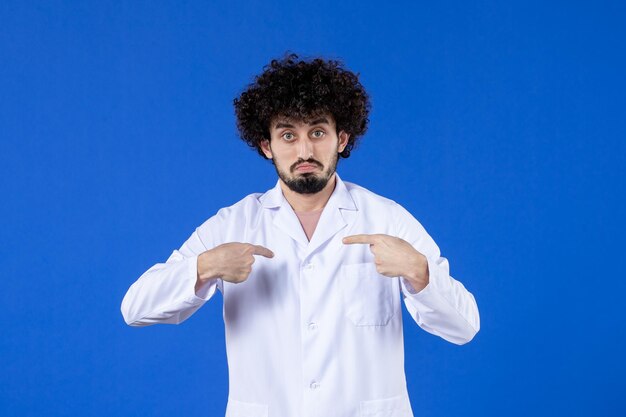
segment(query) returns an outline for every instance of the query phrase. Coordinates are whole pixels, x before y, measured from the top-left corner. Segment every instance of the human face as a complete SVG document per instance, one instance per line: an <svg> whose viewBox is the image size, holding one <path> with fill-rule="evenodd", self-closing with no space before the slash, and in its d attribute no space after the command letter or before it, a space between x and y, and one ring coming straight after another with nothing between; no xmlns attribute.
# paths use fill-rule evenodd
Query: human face
<svg viewBox="0 0 626 417"><path fill-rule="evenodd" d="M349 135L341 130L337 136L334 118L329 114L324 114L314 118L308 123L279 116L272 119L270 127L270 140L261 142L261 147L265 155L272 160L279 177L292 191L302 194L313 194L323 190L335 172L338 156L345 148L348 142Z"/></svg>

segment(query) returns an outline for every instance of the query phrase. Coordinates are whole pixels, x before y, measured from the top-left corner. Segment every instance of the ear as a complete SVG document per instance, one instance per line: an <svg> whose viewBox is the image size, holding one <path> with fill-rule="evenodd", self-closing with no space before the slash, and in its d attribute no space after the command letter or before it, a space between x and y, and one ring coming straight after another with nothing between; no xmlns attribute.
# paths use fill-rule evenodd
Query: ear
<svg viewBox="0 0 626 417"><path fill-rule="evenodd" d="M267 140L263 140L260 142L260 146L263 152L268 159L272 159L273 157L271 150L270 143L270 141L266 139Z"/></svg>
<svg viewBox="0 0 626 417"><path fill-rule="evenodd" d="M351 134L349 134L342 130L339 134L338 153L342 153L346 146L347 146L350 135Z"/></svg>

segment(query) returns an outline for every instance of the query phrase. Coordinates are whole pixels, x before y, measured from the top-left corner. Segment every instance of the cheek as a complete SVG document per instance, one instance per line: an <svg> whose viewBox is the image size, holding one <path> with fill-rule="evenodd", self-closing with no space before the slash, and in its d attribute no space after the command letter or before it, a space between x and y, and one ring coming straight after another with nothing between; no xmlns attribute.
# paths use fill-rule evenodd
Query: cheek
<svg viewBox="0 0 626 417"><path fill-rule="evenodd" d="M292 164L298 157L291 154L295 153L287 149L277 149L273 148L272 154L273 154L274 163L280 166L288 166Z"/></svg>
<svg viewBox="0 0 626 417"><path fill-rule="evenodd" d="M338 151L338 146L334 143L330 142L325 144L317 150L320 157L321 158L327 163L333 160Z"/></svg>
<svg viewBox="0 0 626 417"><path fill-rule="evenodd" d="M268 150L271 154L273 159L280 158L284 152L284 150L282 146L281 145L280 141L276 140L273 139L270 146Z"/></svg>

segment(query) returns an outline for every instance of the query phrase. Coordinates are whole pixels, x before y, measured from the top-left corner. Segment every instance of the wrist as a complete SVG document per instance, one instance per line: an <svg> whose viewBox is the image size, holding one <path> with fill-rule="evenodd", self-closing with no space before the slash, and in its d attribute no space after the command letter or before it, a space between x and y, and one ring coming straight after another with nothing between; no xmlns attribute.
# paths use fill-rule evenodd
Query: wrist
<svg viewBox="0 0 626 417"><path fill-rule="evenodd" d="M427 286L429 282L429 272L427 258L420 253L416 260L406 274L405 273L402 277L407 280L416 291L419 291Z"/></svg>
<svg viewBox="0 0 626 417"><path fill-rule="evenodd" d="M205 282L209 280L217 277L217 274L213 267L213 263L210 258L210 251L206 251L198 255L197 262L197 279L201 282Z"/></svg>

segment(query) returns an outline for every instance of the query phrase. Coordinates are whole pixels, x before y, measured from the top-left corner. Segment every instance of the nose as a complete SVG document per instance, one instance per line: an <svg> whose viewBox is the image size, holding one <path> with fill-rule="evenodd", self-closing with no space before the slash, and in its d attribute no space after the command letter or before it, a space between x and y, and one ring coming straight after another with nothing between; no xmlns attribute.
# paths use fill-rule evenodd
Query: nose
<svg viewBox="0 0 626 417"><path fill-rule="evenodd" d="M300 141L299 152L299 158L304 159L302 160L307 160L313 156L313 145L312 141L308 138L306 138Z"/></svg>

